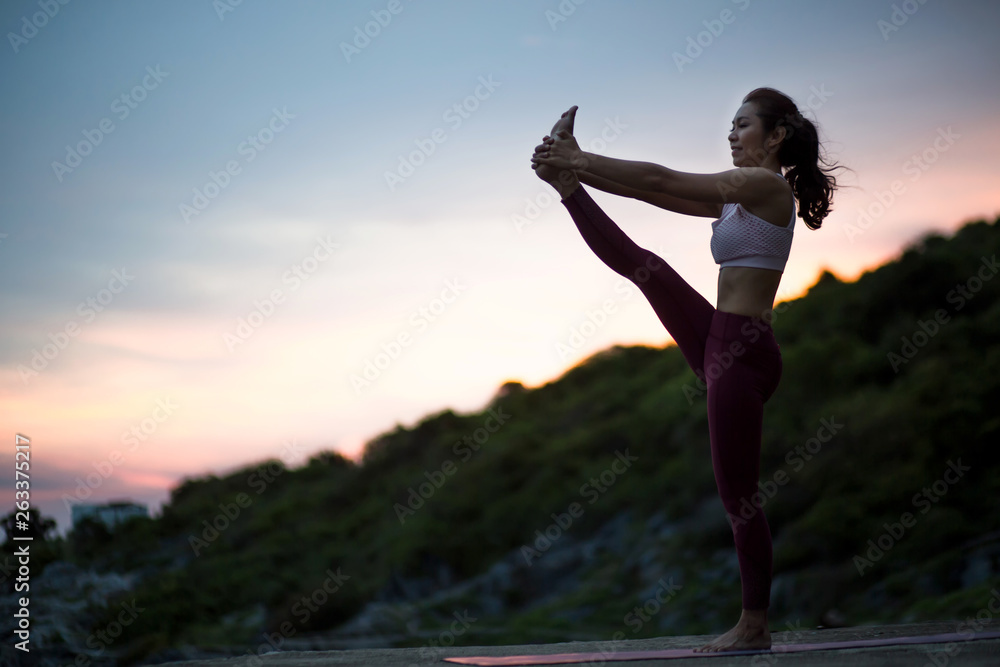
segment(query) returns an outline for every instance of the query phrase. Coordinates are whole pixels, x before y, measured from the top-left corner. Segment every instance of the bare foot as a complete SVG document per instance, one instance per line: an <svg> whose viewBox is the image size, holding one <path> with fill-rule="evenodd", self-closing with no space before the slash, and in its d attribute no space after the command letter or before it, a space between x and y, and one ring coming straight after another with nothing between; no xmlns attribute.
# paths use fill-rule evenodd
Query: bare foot
<svg viewBox="0 0 1000 667"><path fill-rule="evenodd" d="M575 115L578 108L575 104L567 111L563 113L558 121L554 125L550 133L550 137L557 137L559 132L562 130L567 130L571 136L574 131Z"/></svg>
<svg viewBox="0 0 1000 667"><path fill-rule="evenodd" d="M771 639L766 618L766 610L748 610L744 609L738 623L730 630L712 642L694 650L696 652L712 652L750 650L765 650L771 648Z"/></svg>
<svg viewBox="0 0 1000 667"><path fill-rule="evenodd" d="M532 167L540 178L553 186L560 195L562 199L566 199L579 185L579 180L575 173L570 170L561 169L547 165L543 165L532 163ZM575 116L578 107L575 105L563 113L552 129L551 134L543 138L543 143L535 147L535 156L546 153L548 148L554 141L553 137L566 130L571 137L574 130Z"/></svg>

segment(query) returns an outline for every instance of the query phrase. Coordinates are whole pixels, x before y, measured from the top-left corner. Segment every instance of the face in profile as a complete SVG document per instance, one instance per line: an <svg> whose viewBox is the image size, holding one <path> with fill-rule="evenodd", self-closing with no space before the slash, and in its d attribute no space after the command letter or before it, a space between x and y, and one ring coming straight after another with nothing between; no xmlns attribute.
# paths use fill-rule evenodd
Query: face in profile
<svg viewBox="0 0 1000 667"><path fill-rule="evenodd" d="M756 105L752 102L747 102L742 105L736 113L732 122L732 128L728 138L730 145L733 165L737 167L744 167L759 166L769 153L765 147L765 141L763 121L757 114Z"/></svg>

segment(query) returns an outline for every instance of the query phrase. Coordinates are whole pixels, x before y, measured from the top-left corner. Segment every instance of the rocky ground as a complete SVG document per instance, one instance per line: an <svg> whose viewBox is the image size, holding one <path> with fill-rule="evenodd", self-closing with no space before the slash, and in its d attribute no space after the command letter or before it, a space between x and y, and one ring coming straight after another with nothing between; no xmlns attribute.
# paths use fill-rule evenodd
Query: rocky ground
<svg viewBox="0 0 1000 667"><path fill-rule="evenodd" d="M540 652L602 651L608 643L584 641L594 637L593 627L617 628L629 639L626 651L697 646L707 638L677 635L692 604L701 605L711 627L725 628L729 620L710 607L713 588L738 586L738 568L731 549L725 549L693 571L670 569L667 547L676 534L715 529L716 508L708 502L685 523L671 523L663 515L636 522L626 511L583 540L566 534L551 542L528 545L533 550L514 549L479 576L459 581L445 564L429 564L421 578L393 577L378 595L347 623L327 632L308 634L300 632L249 647L220 647L214 650L185 645L152 653L135 663L127 646L103 642L93 636L92 619L110 604L121 605L139 575L94 572L61 562L52 563L32 584L32 660L6 642L0 646L0 667L27 665L43 667L112 667L129 664L228 665L407 665L438 664L445 655L509 655ZM905 633L957 632L957 623L836 628L857 623L831 609L818 615L803 614L795 627L772 624L776 643L798 643ZM979 655L998 657L996 640L966 644L954 657L941 647L872 649L868 652L846 651L844 655L876 655L887 664L975 665ZM641 601L662 600L647 618L642 636L661 635L654 639L638 639L629 617L593 617L626 578L634 583L619 596ZM979 554L986 547L996 550L996 540L969 550L962 584L977 585L993 574L996 553ZM261 606L227 620L244 636L264 637L266 610ZM768 656L733 664L841 664L842 655ZM17 597L0 595L0 632L12 638ZM771 601L798 600L792 574L776 578ZM543 613L546 623L535 632L524 619ZM504 633L513 620L521 620L514 642L506 641ZM673 586L683 581L688 589L672 601ZM501 646L469 648L468 643L495 643ZM589 621L591 631L571 629ZM503 645L526 640L534 643L527 646ZM552 629L551 620L561 621L562 630ZM590 598L580 592L595 591Z"/></svg>
<svg viewBox="0 0 1000 667"><path fill-rule="evenodd" d="M101 574L80 569L70 563L56 562L48 565L43 573L30 582L29 601L30 620L28 654L13 647L14 639L4 641L0 648L0 665L12 667L29 666L36 667L60 667L71 664L81 655L86 661L87 667L110 667L116 664L112 643L104 643L92 635L88 622L94 615L94 610L106 608L110 601L131 589L134 576L115 573ZM0 595L0 633L5 638L13 638L17 622L13 615L19 608L18 599L21 594Z"/></svg>

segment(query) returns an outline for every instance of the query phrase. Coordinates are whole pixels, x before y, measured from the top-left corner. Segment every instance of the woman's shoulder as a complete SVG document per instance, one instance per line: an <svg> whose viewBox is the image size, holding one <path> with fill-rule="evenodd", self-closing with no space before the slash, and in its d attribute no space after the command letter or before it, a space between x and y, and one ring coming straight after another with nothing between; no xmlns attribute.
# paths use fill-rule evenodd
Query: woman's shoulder
<svg viewBox="0 0 1000 667"><path fill-rule="evenodd" d="M790 220L784 223L779 223L768 220L756 213L751 211L742 204L734 204L732 209L723 213L722 219L729 217L738 218L745 221L749 221L755 225L761 225L764 229L772 227L785 230L789 232L793 230L795 219L795 203L793 199L792 204Z"/></svg>

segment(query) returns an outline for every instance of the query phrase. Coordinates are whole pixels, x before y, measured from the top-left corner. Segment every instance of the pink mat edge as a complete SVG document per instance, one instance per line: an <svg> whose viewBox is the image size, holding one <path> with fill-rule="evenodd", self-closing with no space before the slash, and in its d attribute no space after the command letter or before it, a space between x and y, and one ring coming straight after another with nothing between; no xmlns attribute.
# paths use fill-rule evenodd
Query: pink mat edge
<svg viewBox="0 0 1000 667"><path fill-rule="evenodd" d="M970 637L965 633L942 633L938 634L823 642L811 644L789 644L774 646L768 650L750 650L704 653L697 653L690 649L666 649L642 651L602 652L590 652L509 656L471 656L442 658L446 662L484 667L505 665L516 666L543 664L566 664L592 662L598 658L604 661L623 661L688 657L701 657L705 658L772 653L786 653L898 645L943 643L951 641L969 641L1000 638L1000 632L975 633Z"/></svg>

